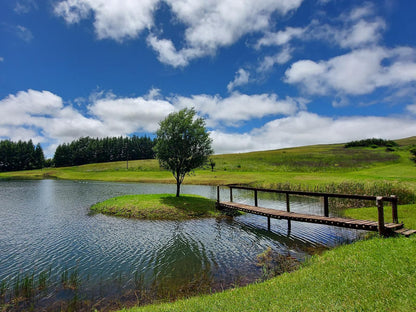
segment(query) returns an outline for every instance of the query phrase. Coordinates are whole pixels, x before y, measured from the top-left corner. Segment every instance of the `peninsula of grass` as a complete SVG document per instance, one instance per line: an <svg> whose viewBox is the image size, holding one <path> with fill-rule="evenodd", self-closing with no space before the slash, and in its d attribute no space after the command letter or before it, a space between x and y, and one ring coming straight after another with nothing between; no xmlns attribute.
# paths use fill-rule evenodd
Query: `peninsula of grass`
<svg viewBox="0 0 416 312"><path fill-rule="evenodd" d="M126 195L112 198L96 204L91 207L92 211L109 215L148 220L180 220L196 218L215 217L221 214L215 207L215 201L200 196L192 195L182 195L179 197L169 194L147 194L145 195Z"/></svg>

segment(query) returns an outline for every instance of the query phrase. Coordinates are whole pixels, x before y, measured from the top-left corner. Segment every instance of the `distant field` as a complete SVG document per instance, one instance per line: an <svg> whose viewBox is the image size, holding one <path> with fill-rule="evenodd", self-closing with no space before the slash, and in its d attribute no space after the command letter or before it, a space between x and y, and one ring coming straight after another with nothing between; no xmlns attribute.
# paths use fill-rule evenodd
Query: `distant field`
<svg viewBox="0 0 416 312"><path fill-rule="evenodd" d="M342 144L309 146L267 151L235 154L215 155L211 157L216 163L213 173L209 166L197 170L185 179L184 183L191 184L204 184L215 185L233 183L249 184L257 186L268 187L283 183L300 184L308 187L333 183L351 182L372 183L379 181L386 181L390 183L399 183L404 187L416 189L416 164L410 160L409 146L416 143L416 137L396 141L400 146L393 151L388 151L384 148L344 148ZM0 173L0 178L9 179L39 179L48 178L86 180L145 182L175 183L171 173L160 168L156 160L137 160L128 162L128 170L126 162L103 163L61 168L47 168L39 170Z"/></svg>

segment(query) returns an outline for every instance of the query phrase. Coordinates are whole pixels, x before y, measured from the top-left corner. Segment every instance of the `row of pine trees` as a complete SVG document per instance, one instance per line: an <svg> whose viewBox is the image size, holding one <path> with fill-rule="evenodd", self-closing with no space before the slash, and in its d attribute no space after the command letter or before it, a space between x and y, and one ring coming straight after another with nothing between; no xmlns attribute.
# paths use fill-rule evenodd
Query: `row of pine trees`
<svg viewBox="0 0 416 312"><path fill-rule="evenodd" d="M7 140L3 140L5 141L0 141L0 171L13 171L24 170L39 169L43 167L45 163L45 158L42 148L39 143L35 146L31 139L27 142L23 141L14 142Z"/></svg>
<svg viewBox="0 0 416 312"><path fill-rule="evenodd" d="M55 167L82 165L84 164L142 159L151 159L155 157L153 150L154 144L154 140L146 136L143 137L133 136L131 137L120 137L94 138L86 137L78 139L67 144L62 144L57 147L53 160Z"/></svg>
<svg viewBox="0 0 416 312"><path fill-rule="evenodd" d="M0 171L12 171L38 169L48 166L53 166L58 167L80 165L93 163L145 159L153 159L155 156L153 149L155 144L154 140L146 136L143 137L133 136L131 137L120 137L94 138L86 137L75 140L70 143L65 143L58 146L52 160L45 160L44 154L42 148L39 143L35 146L31 139L27 142L23 141L13 142L9 140L0 141Z"/></svg>

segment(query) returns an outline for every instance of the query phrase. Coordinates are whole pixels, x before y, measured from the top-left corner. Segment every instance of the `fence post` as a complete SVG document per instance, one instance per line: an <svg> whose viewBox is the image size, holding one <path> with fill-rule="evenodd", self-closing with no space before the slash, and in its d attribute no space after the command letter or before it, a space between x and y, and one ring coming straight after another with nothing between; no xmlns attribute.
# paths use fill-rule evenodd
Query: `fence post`
<svg viewBox="0 0 416 312"><path fill-rule="evenodd" d="M258 207L258 194L257 190L254 190L254 196L255 206Z"/></svg>
<svg viewBox="0 0 416 312"><path fill-rule="evenodd" d="M376 204L378 211L378 231L380 236L385 236L385 230L384 219L384 215L383 198L379 196L376 199Z"/></svg>
<svg viewBox="0 0 416 312"><path fill-rule="evenodd" d="M220 187L221 186L217 185L217 203L221 202L220 201Z"/></svg>
<svg viewBox="0 0 416 312"><path fill-rule="evenodd" d="M287 212L290 212L290 204L289 197L289 193L285 193L286 195L286 204Z"/></svg>
<svg viewBox="0 0 416 312"><path fill-rule="evenodd" d="M399 224L398 217L398 209L397 211L398 200L396 195L391 195L392 201L392 222L397 224L398 222Z"/></svg>
<svg viewBox="0 0 416 312"><path fill-rule="evenodd" d="M329 211L328 196L325 195L324 198L324 216L327 217L329 216Z"/></svg>
<svg viewBox="0 0 416 312"><path fill-rule="evenodd" d="M232 187L230 187L230 202L233 202L233 196Z"/></svg>

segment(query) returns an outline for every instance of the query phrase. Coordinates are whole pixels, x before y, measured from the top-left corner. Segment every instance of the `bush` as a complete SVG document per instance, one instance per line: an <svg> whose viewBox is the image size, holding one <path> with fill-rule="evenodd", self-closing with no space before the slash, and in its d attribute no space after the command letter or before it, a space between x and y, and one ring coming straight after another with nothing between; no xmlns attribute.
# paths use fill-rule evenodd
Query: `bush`
<svg viewBox="0 0 416 312"><path fill-rule="evenodd" d="M344 145L345 148L358 147L369 147L373 148L382 147L386 147L393 148L391 147L396 147L399 145L394 141L375 138L370 138L372 139L367 139L349 142Z"/></svg>

